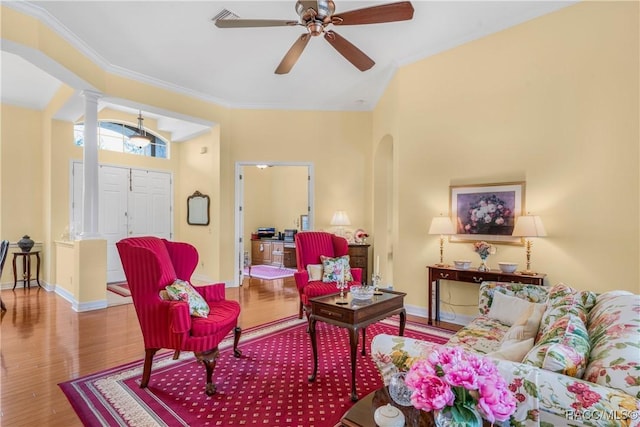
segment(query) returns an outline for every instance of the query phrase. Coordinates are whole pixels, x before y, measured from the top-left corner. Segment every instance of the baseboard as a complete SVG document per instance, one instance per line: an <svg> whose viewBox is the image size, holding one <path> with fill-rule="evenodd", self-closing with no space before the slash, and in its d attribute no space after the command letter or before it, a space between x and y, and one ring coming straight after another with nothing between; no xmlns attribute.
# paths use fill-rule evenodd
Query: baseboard
<svg viewBox="0 0 640 427"><path fill-rule="evenodd" d="M95 310L107 308L108 304L106 299L80 303L74 298L73 294L64 288L57 286L55 288L55 293L64 299L71 304L72 309L77 312L82 312Z"/></svg>
<svg viewBox="0 0 640 427"><path fill-rule="evenodd" d="M440 313L440 320L460 325L465 326L471 322L475 317L449 312L441 310ZM415 306L409 305L405 305L405 307L407 314L415 316L424 318L428 318L428 311L426 308Z"/></svg>

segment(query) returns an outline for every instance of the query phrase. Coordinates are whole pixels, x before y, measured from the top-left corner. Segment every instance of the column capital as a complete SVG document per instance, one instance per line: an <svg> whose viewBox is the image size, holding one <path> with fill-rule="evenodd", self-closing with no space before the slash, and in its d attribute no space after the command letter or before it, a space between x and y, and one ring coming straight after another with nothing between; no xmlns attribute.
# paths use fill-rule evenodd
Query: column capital
<svg viewBox="0 0 640 427"><path fill-rule="evenodd" d="M99 92L91 90L83 90L79 93L88 101L95 101L95 102L103 96L103 94Z"/></svg>

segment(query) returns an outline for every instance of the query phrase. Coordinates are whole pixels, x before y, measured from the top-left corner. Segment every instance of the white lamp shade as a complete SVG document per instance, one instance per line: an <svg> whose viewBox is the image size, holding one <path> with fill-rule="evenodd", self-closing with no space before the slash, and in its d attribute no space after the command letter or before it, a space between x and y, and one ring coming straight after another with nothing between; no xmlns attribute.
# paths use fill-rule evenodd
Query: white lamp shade
<svg viewBox="0 0 640 427"><path fill-rule="evenodd" d="M441 217L435 217L433 218L429 229L428 234L445 235L450 235L455 234L453 223L449 217L439 216Z"/></svg>
<svg viewBox="0 0 640 427"><path fill-rule="evenodd" d="M143 148L150 144L151 143L151 139L149 136L145 135L134 135L129 138L129 143L130 143L135 146Z"/></svg>
<svg viewBox="0 0 640 427"><path fill-rule="evenodd" d="M531 215L524 215L517 218L515 226L512 235L518 237L542 237L547 235L543 224L539 216Z"/></svg>
<svg viewBox="0 0 640 427"><path fill-rule="evenodd" d="M350 221L346 211L343 211L339 210L341 211L336 211L333 215L330 224L334 226L346 226L350 225Z"/></svg>

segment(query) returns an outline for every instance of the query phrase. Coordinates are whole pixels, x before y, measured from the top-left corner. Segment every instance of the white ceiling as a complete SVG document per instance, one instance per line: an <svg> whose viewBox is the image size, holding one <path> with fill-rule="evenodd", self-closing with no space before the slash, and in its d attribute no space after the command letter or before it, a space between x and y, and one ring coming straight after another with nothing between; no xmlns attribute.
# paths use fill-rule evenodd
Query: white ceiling
<svg viewBox="0 0 640 427"><path fill-rule="evenodd" d="M177 91L233 108L328 110L372 110L395 71L399 67L556 10L575 2L530 1L412 1L415 11L413 20L394 23L347 26L333 29L363 51L377 63L371 70L361 72L349 63L321 37L313 37L289 74L275 75L274 70L295 40L306 30L302 26L289 27L218 29L210 19L226 8L242 18L296 20L295 0L278 1L2 1L5 5L35 16L58 32L106 71ZM58 65L46 60L22 59L20 47L3 39L1 61L1 102L42 110L46 106L62 80L76 89L87 89L77 77L68 79ZM141 108L145 116L154 115L159 119L172 117L172 113L107 98L100 104L135 112ZM335 1L337 13L394 1ZM63 114L69 120L82 113L82 102L78 103ZM191 122L191 118L174 116L172 125L165 119L165 126L178 126L180 122ZM184 137L208 125L201 121L198 129L176 131Z"/></svg>

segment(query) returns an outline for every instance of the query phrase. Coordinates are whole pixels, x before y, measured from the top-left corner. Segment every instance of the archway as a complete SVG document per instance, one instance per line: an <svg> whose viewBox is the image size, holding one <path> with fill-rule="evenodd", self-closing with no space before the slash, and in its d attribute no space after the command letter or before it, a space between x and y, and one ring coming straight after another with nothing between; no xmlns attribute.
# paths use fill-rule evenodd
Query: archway
<svg viewBox="0 0 640 427"><path fill-rule="evenodd" d="M374 258L374 272L379 264L383 284L393 284L393 235L395 206L394 183L393 139L390 135L386 135L380 141L374 156L374 186L373 190L374 198L373 204L374 208L374 233L375 239Z"/></svg>

